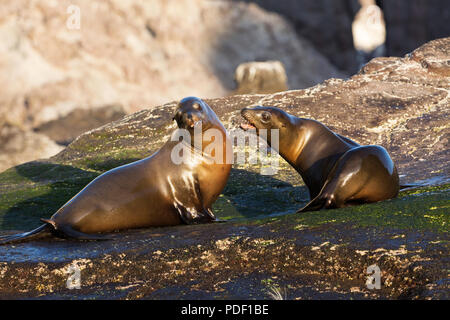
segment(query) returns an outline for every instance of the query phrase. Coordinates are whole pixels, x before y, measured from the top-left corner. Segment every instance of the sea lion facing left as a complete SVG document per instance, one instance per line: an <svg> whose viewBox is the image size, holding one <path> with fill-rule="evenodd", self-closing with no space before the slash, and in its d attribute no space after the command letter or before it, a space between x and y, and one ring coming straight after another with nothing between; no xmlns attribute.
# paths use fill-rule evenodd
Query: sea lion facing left
<svg viewBox="0 0 450 320"><path fill-rule="evenodd" d="M279 136L279 144L277 152L290 164L294 167L301 176L309 190L311 201L297 212L320 210L324 208L338 208L361 203L375 202L396 197L399 191L399 178L396 167L388 153L383 147L375 145L362 146L350 139L333 132L320 122L311 119L297 118L276 107L257 106L252 108L245 108L241 110L241 115L248 121L240 126L244 129L255 128L257 132L262 129L267 129L267 143L271 142L271 129L277 129Z"/></svg>
<svg viewBox="0 0 450 320"><path fill-rule="evenodd" d="M157 226L166 226L215 221L211 207L225 186L231 170L231 164L226 161L211 161L211 155L203 153L208 142L204 140L200 146L202 150L195 149L193 138L187 146L193 154L190 161L178 164L172 162L172 152L175 146L182 142L169 140L161 149L149 157L108 171L96 178L56 212L50 219L41 219L45 224L29 232L0 238L0 244L21 240L45 233L49 233L65 237L88 240L99 240L105 237L94 233L108 232L126 229ZM189 97L179 101L174 118L180 129L186 129L190 134L194 134L194 127L201 123L202 136L206 130L213 128L222 134L223 152L230 152L231 143L226 130L210 107L199 98Z"/></svg>

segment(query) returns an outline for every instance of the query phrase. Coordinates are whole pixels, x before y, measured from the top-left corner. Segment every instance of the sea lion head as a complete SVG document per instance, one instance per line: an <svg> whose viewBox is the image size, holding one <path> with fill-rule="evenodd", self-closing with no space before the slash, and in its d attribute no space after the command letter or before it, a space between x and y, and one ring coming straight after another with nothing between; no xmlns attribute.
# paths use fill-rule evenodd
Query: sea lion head
<svg viewBox="0 0 450 320"><path fill-rule="evenodd" d="M186 97L179 102L176 108L175 114L173 118L177 123L178 127L181 129L186 129L193 132L194 127L201 124L202 126L202 132L212 127L216 127L220 122L215 114L212 110L203 100L196 97Z"/></svg>
<svg viewBox="0 0 450 320"><path fill-rule="evenodd" d="M217 116L208 104L202 100L196 97L186 97L179 102L176 108L174 117L173 118L177 123L179 129L174 132L187 130L191 137L190 144L195 148L200 148L199 141L201 144L201 149L204 155L208 154L209 156L214 157L214 161L231 167L231 163L229 159L233 154L231 142L227 132ZM221 154L215 149L219 150L223 148ZM224 159L220 159L220 155L223 155ZM201 140L197 139L201 136ZM207 151L205 147L209 147Z"/></svg>
<svg viewBox="0 0 450 320"><path fill-rule="evenodd" d="M246 121L239 126L245 130L256 129L257 133L260 129L277 129L281 130L285 129L290 122L290 115L278 108L274 107L257 106L250 108L245 108L241 110L241 115Z"/></svg>

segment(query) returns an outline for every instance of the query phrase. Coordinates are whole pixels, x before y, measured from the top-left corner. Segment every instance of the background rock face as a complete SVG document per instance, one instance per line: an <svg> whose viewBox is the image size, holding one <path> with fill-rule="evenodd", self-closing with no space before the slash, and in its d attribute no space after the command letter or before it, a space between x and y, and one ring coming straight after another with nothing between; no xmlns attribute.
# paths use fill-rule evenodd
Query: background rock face
<svg viewBox="0 0 450 320"><path fill-rule="evenodd" d="M74 13L67 10L73 1L18 0L13 2L2 1L0 7L0 120L19 125L25 130L41 127L46 123L66 116L75 109L94 109L109 105L120 105L128 113L192 95L204 97L221 97L230 93L235 87L233 80L234 70L241 62L275 59L281 60L288 70L289 88L306 88L331 77L344 77L341 73L316 51L309 43L298 36L290 24L279 15L270 13L253 4L233 3L224 1L184 0L125 1L117 0L98 1L82 0L76 2L80 15L80 29L70 28ZM92 121L87 120L85 124L74 131L93 129L85 127ZM38 157L47 157L48 153L34 154ZM102 116L93 123L101 123ZM65 136L60 130L57 135Z"/></svg>
<svg viewBox="0 0 450 320"><path fill-rule="evenodd" d="M449 58L450 37L433 41L414 51L406 58L375 58L357 74L348 80L332 79L309 89L288 91L269 95L243 95L211 100L207 100L224 123L231 129L235 128L240 120L239 109L251 105L277 106L296 116L315 119L322 122L334 130L363 144L381 144L389 150L398 166L403 182L412 182L437 176L448 177L448 140L449 136L448 118L450 110L449 105L450 69L448 65ZM140 112L81 136L65 150L54 158L56 161L81 160L92 155L83 151L88 146L94 150L97 157L114 149L122 149L131 146L137 150L155 151L168 134L167 130L175 127L170 121L176 102Z"/></svg>
<svg viewBox="0 0 450 320"><path fill-rule="evenodd" d="M431 0L427 1L419 0L407 0L391 1L387 0L385 1L379 1L384 12L385 16L387 31L387 55L392 56L402 56L428 41L438 38L450 36L450 9L449 2L445 0Z"/></svg>
<svg viewBox="0 0 450 320"><path fill-rule="evenodd" d="M244 94L257 93L255 94L273 93L288 90L286 71L283 65L280 61L265 61L263 62L249 62L241 64L236 68L235 77L237 88L233 93L233 95L240 94Z"/></svg>
<svg viewBox="0 0 450 320"><path fill-rule="evenodd" d="M292 22L298 34L308 40L324 55L336 66L347 73L352 74L358 70L358 64L356 61L356 52L353 47L352 32L351 27L354 16L358 8L357 0L346 0L342 1L324 0L257 0L259 1L246 0L246 2L254 2L259 4L263 8L267 10L276 12L284 16Z"/></svg>
<svg viewBox="0 0 450 320"><path fill-rule="evenodd" d="M254 5L198 0L141 2L137 1L77 1L80 11L80 30L65 27L69 16L66 11L71 1L26 1L0 4L1 21L0 26L0 61L1 109L14 110L21 121L37 125L66 114L75 108L93 108L110 104L121 104L128 112L153 106L189 95L208 97L221 97L233 89L233 76L235 68L242 62L279 57L287 67L291 88L309 87L332 76L340 76L334 67L318 56L316 52L308 43L297 37L290 25L278 15L270 14Z"/></svg>
<svg viewBox="0 0 450 320"><path fill-rule="evenodd" d="M341 209L291 214L308 202L308 193L298 174L282 160L277 175L260 176L260 165L234 165L228 184L213 207L216 215L228 223L137 230L115 234L112 241L89 243L50 239L0 247L0 293L2 297L33 297L74 298L73 293L66 288L67 268L76 262L82 270L82 287L75 297L144 298L233 298L237 299L266 298L274 284L289 299L319 298L448 299L448 229L449 167L448 163L450 58L450 37L430 42L403 58L376 58L348 81L333 79L311 88L264 95L244 95L206 100L227 128L235 131L240 121L240 108L256 104L277 106L296 116L317 119L337 132L364 144L377 143L387 148L397 165L403 183L426 182L432 186L402 192L397 199ZM152 154L168 139L175 126L171 119L177 102L140 111L82 135L56 156L44 161L36 161L12 168L0 174L0 229L27 229L37 226L41 217L48 217L95 177L107 170ZM382 269L382 289L371 291L366 288L366 268L374 263Z"/></svg>

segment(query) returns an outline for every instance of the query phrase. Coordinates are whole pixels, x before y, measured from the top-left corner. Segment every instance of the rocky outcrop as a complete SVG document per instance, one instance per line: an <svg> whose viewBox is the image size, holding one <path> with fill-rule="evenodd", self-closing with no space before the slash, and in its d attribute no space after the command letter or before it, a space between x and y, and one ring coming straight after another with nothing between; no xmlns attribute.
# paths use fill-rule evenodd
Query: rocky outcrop
<svg viewBox="0 0 450 320"><path fill-rule="evenodd" d="M298 174L282 160L275 176L259 175L260 164L234 165L228 184L212 209L226 223L132 231L114 234L112 242L82 242L48 239L0 247L0 291L3 297L34 297L73 298L96 297L123 298L267 298L270 290L282 290L288 299L317 298L448 299L448 206L450 172L448 162L449 112L449 58L450 37L430 42L403 58L376 58L365 66L360 73L347 80L331 79L309 89L288 91L267 95L243 95L207 100L229 130L235 130L240 122L239 109L256 104L278 106L295 115L319 120L337 132L364 144L377 143L387 148L397 164L403 183L419 183L426 186L401 192L397 199L335 210L292 214L308 201L308 193ZM10 234L13 229L28 229L39 224L39 218L49 216L96 176L107 170L151 154L164 143L175 126L171 121L176 101L134 114L81 135L64 150L54 157L17 166L0 174L0 227ZM74 263L80 267L82 283L80 291L66 289L67 272ZM376 264L381 270L381 290L371 290L366 286L367 267Z"/></svg>

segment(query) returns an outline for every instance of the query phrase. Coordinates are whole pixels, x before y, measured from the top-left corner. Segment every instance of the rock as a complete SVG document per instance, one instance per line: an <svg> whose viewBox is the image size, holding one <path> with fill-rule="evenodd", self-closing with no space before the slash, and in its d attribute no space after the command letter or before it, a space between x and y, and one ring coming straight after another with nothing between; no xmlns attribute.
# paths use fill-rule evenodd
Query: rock
<svg viewBox="0 0 450 320"><path fill-rule="evenodd" d="M236 129L240 121L239 110L245 106L257 104L278 106L295 115L319 120L337 132L364 144L377 143L387 148L399 168L402 183L420 183L425 186L401 192L397 199L347 208L299 214L292 213L308 201L308 193L298 174L281 159L277 174L271 176L260 175L260 164L234 165L229 182L212 209L227 223L138 230L114 234L114 240L106 242L79 242L67 240L47 239L0 247L0 292L3 297L83 298L87 297L175 299L185 298L258 299L267 298L274 285L284 290L288 299L312 298L361 299L449 299L445 281L448 277L448 198L450 193L448 156L449 80L448 68L450 37L429 42L403 58L376 58L348 81L331 79L309 89L289 91L266 95L241 95L206 100L230 130ZM47 160L35 161L12 168L0 174L0 226L5 234L38 226L40 217L48 217L90 181L106 170L151 154L165 142L175 126L171 121L176 101L148 110L143 110L80 136L59 154ZM81 268L81 289L76 292L66 289L67 271L74 262ZM371 290L366 287L367 268L375 264L382 270L381 290Z"/></svg>
<svg viewBox="0 0 450 320"><path fill-rule="evenodd" d="M382 0L380 2L384 12L387 30L387 39L386 43L387 49L387 55L394 56L402 56L428 41L438 38L450 36L450 26L449 22L450 12L450 7L447 0L432 0L428 1L412 0L386 1Z"/></svg>
<svg viewBox="0 0 450 320"><path fill-rule="evenodd" d="M448 52L450 38L443 38L428 43L403 58L375 58L358 73L348 80L330 79L319 85L305 90L294 90L268 95L243 95L211 100L207 100L224 123L231 129L236 128L240 119L239 110L246 106L257 104L278 106L297 116L315 119L324 123L332 129L363 144L380 144L387 148L397 164L404 184L440 176L447 179L446 154L449 129L446 123L448 118L449 57ZM158 149L175 125L171 121L175 102L149 110L145 110L81 136L51 161L60 162L86 162L91 156L96 159L112 152L131 148L140 155L149 153ZM432 167L434 172L424 169ZM86 152L87 145L92 152Z"/></svg>
<svg viewBox="0 0 450 320"><path fill-rule="evenodd" d="M358 64L356 60L356 52L353 46L352 35L352 21L357 9L357 5L356 0L333 1L331 0L285 0L281 1L275 0L260 0L256 2L265 10L276 12L282 15L292 22L298 34L302 37L309 40L319 52L326 56L329 61L347 74L354 74L358 69ZM246 2L252 2L252 0L246 0Z"/></svg>
<svg viewBox="0 0 450 320"><path fill-rule="evenodd" d="M76 108L93 108L109 105L122 105L127 113L150 107L185 96L218 97L229 94L233 88L233 72L242 61L281 59L287 68L291 88L302 88L310 86L329 78L343 76L306 41L298 37L291 25L278 15L268 13L256 5L218 1L192 0L171 1L159 0L144 3L138 0L126 1L111 0L96 2L81 0L76 3L80 11L80 29L70 27L75 13L68 13L68 7L74 3L68 0L46 2L20 0L13 2L1 2L0 9L2 20L0 24L0 112L14 110L14 122L22 123L31 128L65 116Z"/></svg>
<svg viewBox="0 0 450 320"><path fill-rule="evenodd" d="M237 88L233 94L244 94L257 93L255 94L273 93L287 90L287 78L285 69L283 65L280 61L267 61L265 62L249 62L240 64L236 69L235 74L235 80L237 84Z"/></svg>
<svg viewBox="0 0 450 320"><path fill-rule="evenodd" d="M44 135L31 132L27 130L24 130L17 126L10 124L5 124L0 127L0 172L18 164L38 159L51 157L61 151L63 147L58 145L53 141Z"/></svg>
<svg viewBox="0 0 450 320"><path fill-rule="evenodd" d="M127 2L112 0L97 2L82 0L75 3L81 11L79 29L70 27L75 13L67 11L73 3L69 0L44 2L19 0L13 3L1 2L0 7L0 69L0 117L28 131L35 130L55 139L59 143L66 144L85 131L118 118L92 121L91 117L101 114L105 105L121 105L127 113L150 107L185 96L218 97L229 94L233 89L233 72L241 62L279 58L287 66L291 88L305 88L331 77L344 77L307 42L298 37L291 25L278 15L268 13L255 5L199 0L168 1L159 0L143 3L137 0ZM21 156L18 149L14 154L2 155L4 165L17 165L21 159L28 161L31 153ZM52 154L46 151L32 153L46 158ZM90 118L85 121L77 121L84 113Z"/></svg>
<svg viewBox="0 0 450 320"><path fill-rule="evenodd" d="M403 226L399 229L398 222L405 218L398 207L390 216L391 224L373 225L379 218L380 212L367 212L373 224L369 227L357 219L362 213L345 211L345 217L338 217L339 223L317 223L317 212L244 222L186 226L131 231L114 235L114 240L99 242L78 242L67 240L45 240L0 247L0 292L3 298L82 299L271 299L270 289L279 288L285 299L449 299L446 284L448 262L444 261L448 251L445 234L427 228L416 230ZM371 290L365 285L369 275L366 271L370 265L377 265L382 272L380 290ZM80 289L67 289L67 280L75 275L75 267L80 271ZM406 218L412 221L420 220L420 214L415 213ZM414 196L402 197L403 202L414 201ZM326 214L321 218L336 219L335 214ZM445 200L441 198L440 204L445 206ZM342 221L349 218L352 223Z"/></svg>
<svg viewBox="0 0 450 320"><path fill-rule="evenodd" d="M113 105L111 106L107 106L91 109L76 109L68 114L68 115L56 120L53 120L43 124L35 129L36 132L41 133L47 136L51 139L62 145L67 145L77 137L83 133L95 128L97 128L105 124L119 119L125 116L125 112L121 106Z"/></svg>

